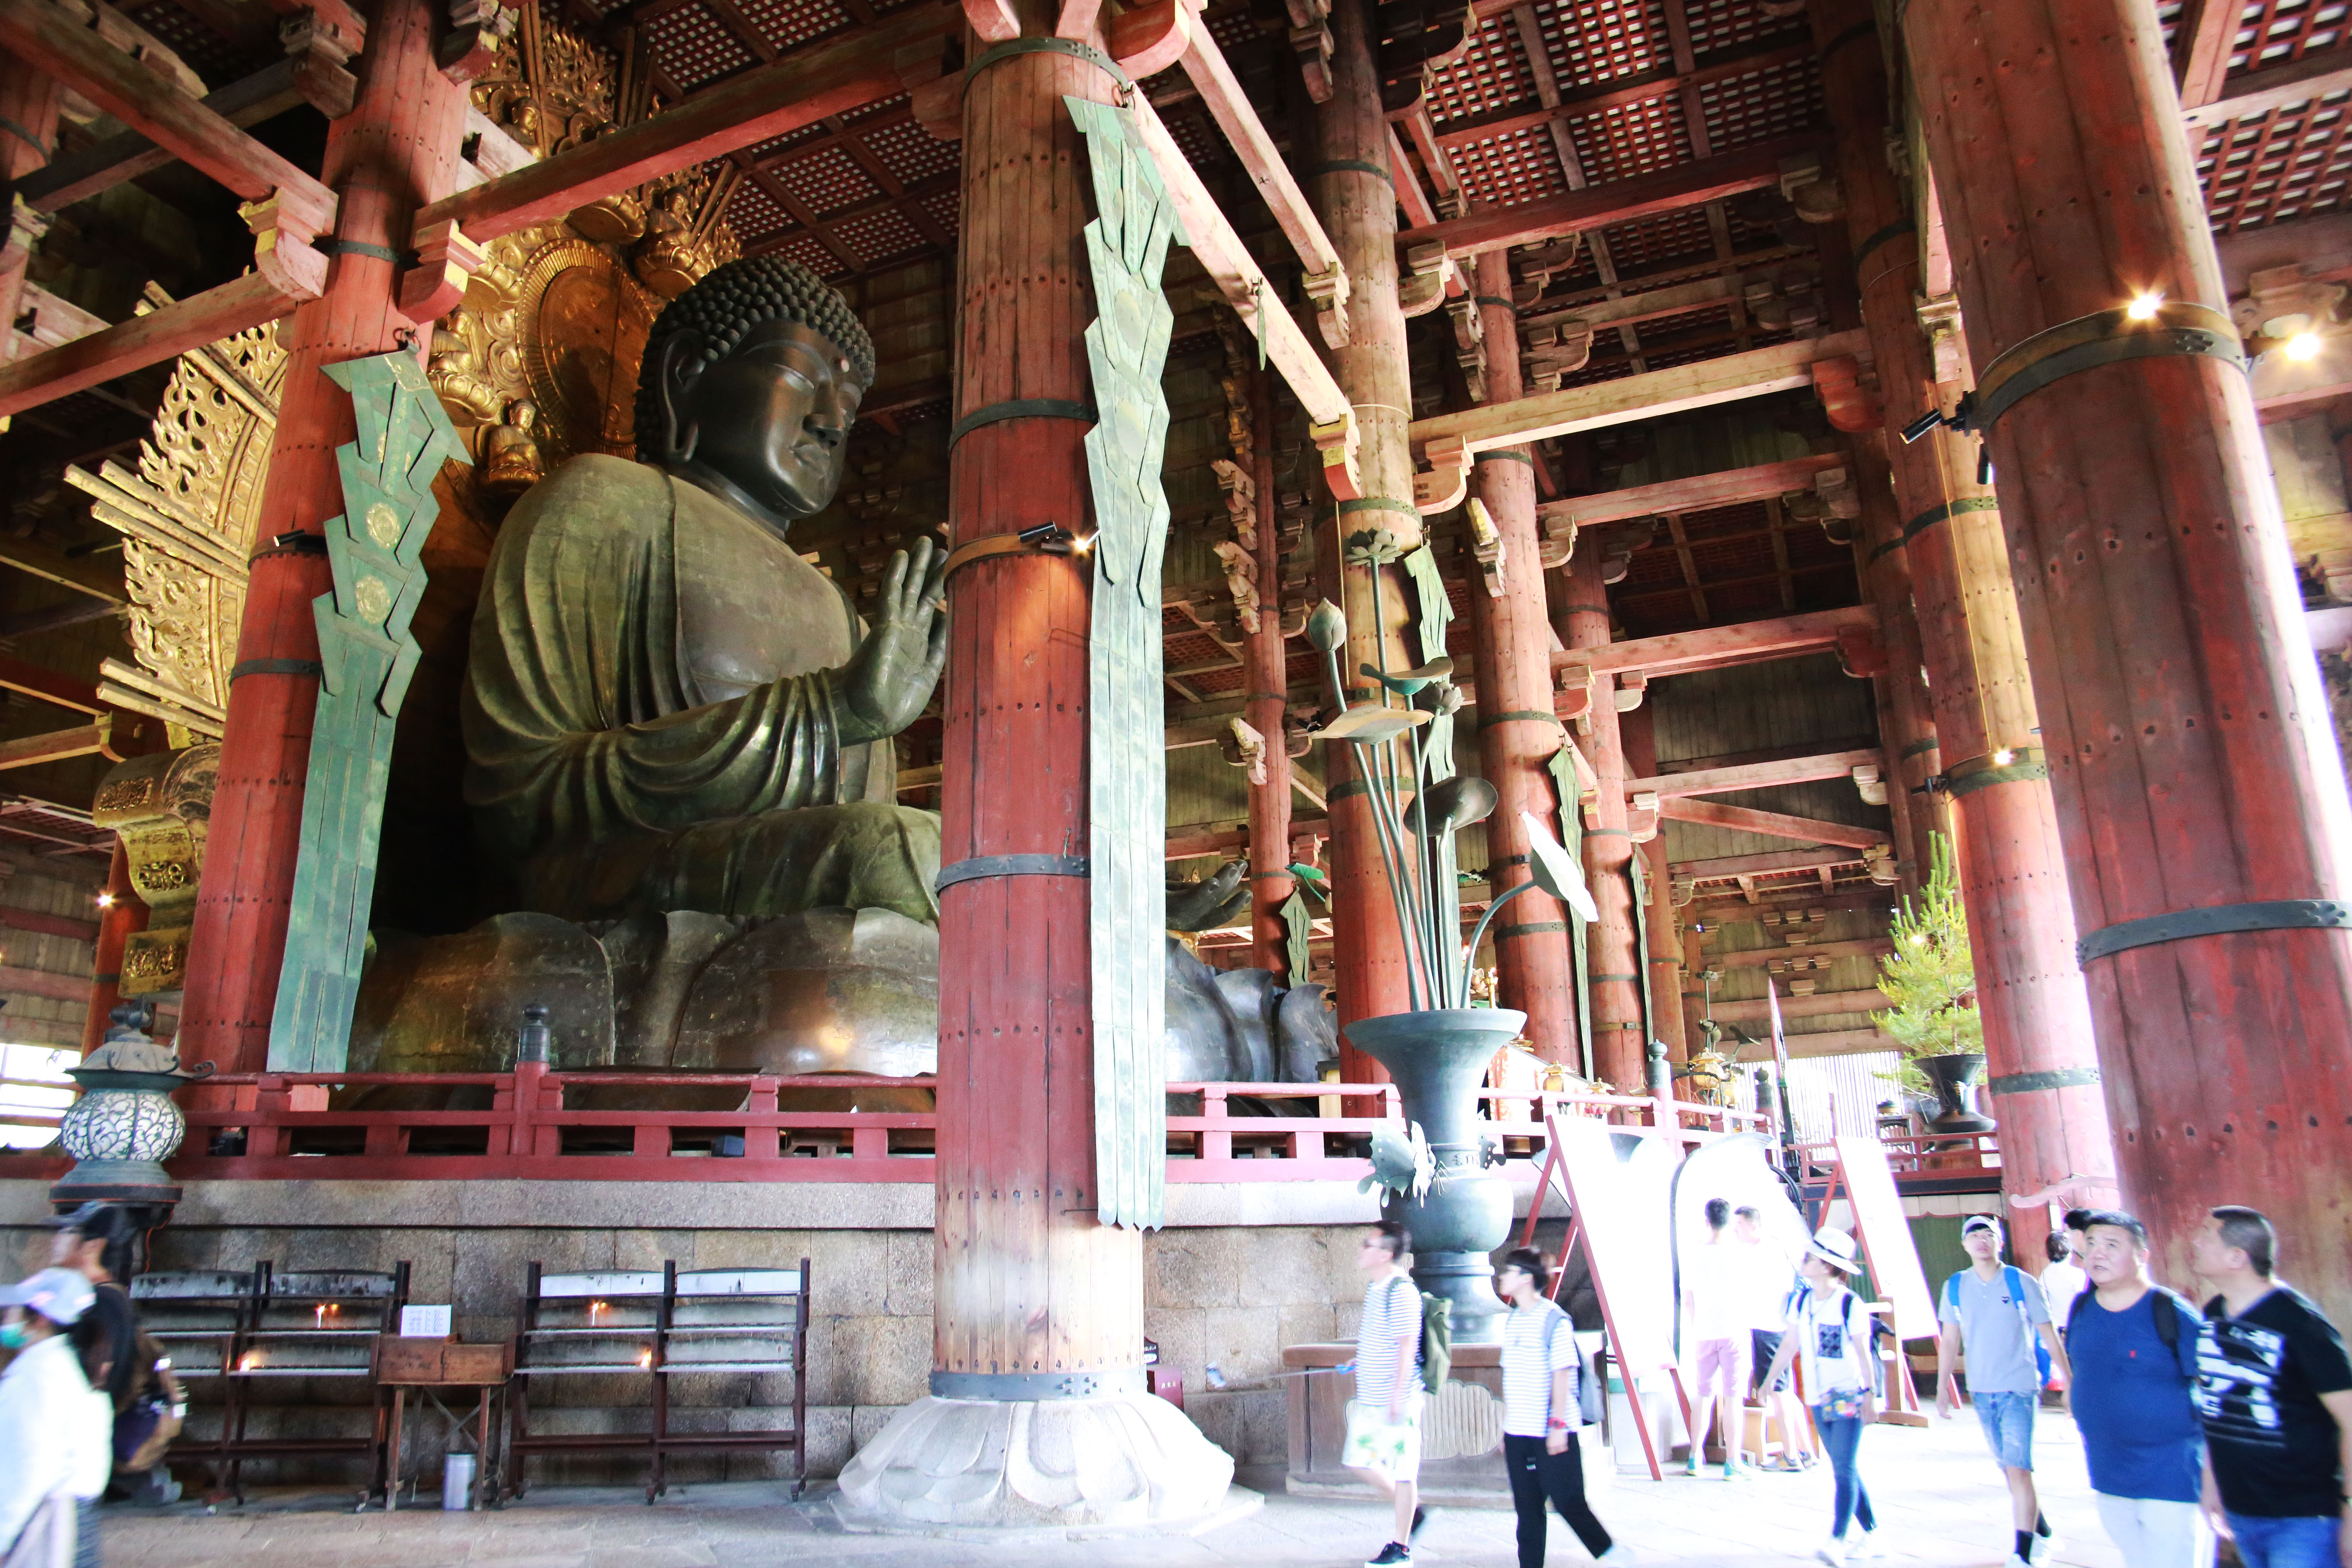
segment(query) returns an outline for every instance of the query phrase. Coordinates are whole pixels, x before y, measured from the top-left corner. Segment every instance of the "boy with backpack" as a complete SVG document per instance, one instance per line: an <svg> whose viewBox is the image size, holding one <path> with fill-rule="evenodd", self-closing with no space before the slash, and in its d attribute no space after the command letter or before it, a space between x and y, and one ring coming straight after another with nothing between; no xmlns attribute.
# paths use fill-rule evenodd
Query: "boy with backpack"
<svg viewBox="0 0 2352 1568"><path fill-rule="evenodd" d="M1517 1521L1518 1568L1544 1568L1548 1531L1547 1501L1555 1506L1598 1563L1633 1563L1631 1549L1614 1542L1587 1503L1578 1431L1599 1418L1601 1388L1589 1374L1566 1313L1544 1295L1547 1283L1544 1258L1531 1247L1508 1251L1496 1275L1496 1289L1513 1307L1505 1322L1500 1359L1504 1396L1504 1452Z"/></svg>
<svg viewBox="0 0 2352 1568"><path fill-rule="evenodd" d="M2037 1282L2020 1268L2000 1262L2002 1230L1998 1219L1979 1214L1963 1222L1961 1240L1973 1264L1947 1279L1937 1313L1943 1327L1937 1345L1937 1414L1950 1418L1958 1402L1954 1361L1964 1350L1969 1394L1988 1444L2002 1469L2011 1498L2015 1544L2005 1568L2030 1568L2037 1544L2046 1542L2052 1531L2041 1516L2032 1472L2032 1446L2034 1413L2043 1381L2036 1352L2037 1335L2053 1368L2049 1385L2063 1389L2071 1380L2065 1349L2059 1342Z"/></svg>
<svg viewBox="0 0 2352 1568"><path fill-rule="evenodd" d="M2149 1242L2143 1224L2128 1214L2096 1209L2084 1215L2083 1262L2091 1285L2071 1302L2064 1337L2074 1373L2071 1398L2102 1523L2131 1568L2210 1568L2214 1541L2199 1506L2203 1437L2192 1392L2197 1365L2200 1315L2189 1302L2152 1282L2147 1272Z"/></svg>
<svg viewBox="0 0 2352 1568"><path fill-rule="evenodd" d="M1423 1297L1402 1264L1410 1248L1410 1235L1402 1222L1383 1219L1363 1233L1357 1265L1369 1278L1360 1319L1353 1400L1349 1403L1341 1464L1394 1502L1395 1535L1365 1568L1389 1568L1412 1563L1411 1544L1427 1521L1416 1504L1417 1477L1422 1447L1420 1424L1431 1361L1424 1350L1425 1326L1440 1328L1440 1354L1450 1352L1441 1311L1435 1325L1425 1325ZM1439 1364L1435 1380L1441 1385L1448 1369Z"/></svg>

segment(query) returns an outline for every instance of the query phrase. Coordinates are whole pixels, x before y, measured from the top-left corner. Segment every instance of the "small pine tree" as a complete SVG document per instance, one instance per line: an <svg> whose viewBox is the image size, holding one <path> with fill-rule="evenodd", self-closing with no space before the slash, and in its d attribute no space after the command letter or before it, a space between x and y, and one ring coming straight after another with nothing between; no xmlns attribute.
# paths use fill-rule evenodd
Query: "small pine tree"
<svg viewBox="0 0 2352 1568"><path fill-rule="evenodd" d="M1909 1060L1922 1057L1982 1052L1983 1025L1976 1002L1972 952L1949 837L1933 834L1933 868L1916 901L1906 897L1890 927L1895 950L1881 959L1877 985L1892 1007L1873 1014L1874 1022L1901 1044L1906 1059L1893 1072L1877 1075L1916 1095L1929 1092L1929 1084Z"/></svg>

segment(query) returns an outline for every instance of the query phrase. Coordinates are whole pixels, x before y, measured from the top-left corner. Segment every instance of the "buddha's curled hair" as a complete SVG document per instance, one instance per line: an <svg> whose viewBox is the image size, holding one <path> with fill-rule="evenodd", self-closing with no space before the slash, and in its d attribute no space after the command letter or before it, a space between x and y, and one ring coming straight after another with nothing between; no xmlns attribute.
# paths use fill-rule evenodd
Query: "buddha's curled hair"
<svg viewBox="0 0 2352 1568"><path fill-rule="evenodd" d="M872 385L876 360L870 336L840 294L803 264L769 254L730 260L712 270L664 309L649 332L636 394L635 422L641 459L657 460L653 447L662 426L657 369L664 341L682 330L697 333L701 345L688 369L697 374L727 357L749 331L770 320L798 321L825 335L851 363L851 374L863 385Z"/></svg>

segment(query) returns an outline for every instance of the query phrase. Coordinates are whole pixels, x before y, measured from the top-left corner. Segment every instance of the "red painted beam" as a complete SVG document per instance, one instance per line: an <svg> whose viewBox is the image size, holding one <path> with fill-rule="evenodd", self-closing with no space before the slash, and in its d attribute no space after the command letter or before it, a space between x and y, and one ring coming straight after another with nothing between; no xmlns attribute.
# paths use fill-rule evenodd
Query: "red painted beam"
<svg viewBox="0 0 2352 1568"><path fill-rule="evenodd" d="M105 330L0 366L0 416L56 399L285 316L304 300L267 272L256 272ZM303 246L289 247L320 262L324 259Z"/></svg>
<svg viewBox="0 0 2352 1568"><path fill-rule="evenodd" d="M1669 798L1735 792L1782 784L1848 777L1855 765L1884 765L1884 752L1875 747L1769 762L1657 775L1628 781L1627 790L1656 793L1663 803Z"/></svg>
<svg viewBox="0 0 2352 1568"><path fill-rule="evenodd" d="M19 183L18 191L36 210L51 213L173 162L175 154L136 132L126 131L74 153L62 155ZM305 101L295 79L296 62L288 58L213 92L201 100L202 105L240 130L258 123Z"/></svg>
<svg viewBox="0 0 2352 1568"><path fill-rule="evenodd" d="M16 692L94 716L109 713L113 710L98 700L94 684L34 665L6 653L0 653L0 689Z"/></svg>
<svg viewBox="0 0 2352 1568"><path fill-rule="evenodd" d="M94 942L99 934L99 922L47 912L0 905L0 927L7 927L83 942Z"/></svg>
<svg viewBox="0 0 2352 1568"><path fill-rule="evenodd" d="M415 228L454 218L470 239L481 242L558 218L596 199L904 92L908 85L898 58L902 52L961 31L963 15L955 7L923 4L843 38L756 68L660 114L425 206L415 214ZM0 0L0 4L29 4L32 0Z"/></svg>
<svg viewBox="0 0 2352 1568"><path fill-rule="evenodd" d="M1535 202L1480 212L1412 231L1402 242L1415 247L1442 242L1447 254L1456 258L1612 226L1775 186L1780 178L1780 159L1820 147L1819 135L1782 137L1655 174L1590 186Z"/></svg>
<svg viewBox="0 0 2352 1568"><path fill-rule="evenodd" d="M1888 835L1881 830L1723 804L1699 798L1672 797L1660 800L1659 812L1664 818L1790 839L1812 844L1866 848L1888 844Z"/></svg>
<svg viewBox="0 0 2352 1568"><path fill-rule="evenodd" d="M1795 657L1834 648L1845 634L1874 630L1879 623L1875 607L1866 605L1625 641L1588 648L1555 652L1550 658L1555 668L1579 665L1598 672L1643 671L1656 677Z"/></svg>
<svg viewBox="0 0 2352 1568"><path fill-rule="evenodd" d="M76 1003L87 1002L93 983L88 975L79 976L43 970L0 964L0 991Z"/></svg>
<svg viewBox="0 0 2352 1568"><path fill-rule="evenodd" d="M1700 511L1766 499L1809 489L1816 474L1847 465L1849 459L1842 453L1823 453L1736 469L1717 471L1545 503L1536 508L1538 518L1549 529Z"/></svg>
<svg viewBox="0 0 2352 1568"><path fill-rule="evenodd" d="M1707 963L1716 968L1756 967L1786 959L1802 956L1823 957L1874 956L1893 952L1895 943L1889 939L1876 938L1750 949L1734 952L1707 954Z"/></svg>

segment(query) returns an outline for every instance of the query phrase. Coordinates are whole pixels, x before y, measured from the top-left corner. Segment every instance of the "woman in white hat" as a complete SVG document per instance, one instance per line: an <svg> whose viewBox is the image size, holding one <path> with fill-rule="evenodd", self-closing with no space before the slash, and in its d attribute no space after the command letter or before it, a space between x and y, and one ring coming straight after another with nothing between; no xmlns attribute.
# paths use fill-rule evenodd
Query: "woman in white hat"
<svg viewBox="0 0 2352 1568"><path fill-rule="evenodd" d="M95 1292L87 1279L75 1270L51 1267L0 1291L0 1345L16 1353L0 1376L0 1568L68 1568L77 1560L79 1504L103 1492L111 1469L112 1407L100 1388L107 1373L103 1330L90 1310Z"/></svg>
<svg viewBox="0 0 2352 1568"><path fill-rule="evenodd" d="M1768 1388L1782 1374L1792 1357L1801 1356L1801 1382L1836 1483L1832 1536L1814 1553L1819 1562L1838 1568L1849 1560L1875 1556L1875 1519L1857 1469L1856 1457L1861 1432L1874 1415L1875 1376L1873 1316L1845 1284L1860 1266L1855 1240L1843 1230L1824 1226L1817 1231L1798 1268L1809 1287L1791 1306L1782 1343L1762 1382ZM1860 1524L1858 1538L1849 1540L1849 1525Z"/></svg>

